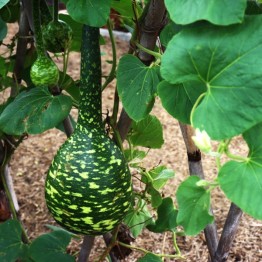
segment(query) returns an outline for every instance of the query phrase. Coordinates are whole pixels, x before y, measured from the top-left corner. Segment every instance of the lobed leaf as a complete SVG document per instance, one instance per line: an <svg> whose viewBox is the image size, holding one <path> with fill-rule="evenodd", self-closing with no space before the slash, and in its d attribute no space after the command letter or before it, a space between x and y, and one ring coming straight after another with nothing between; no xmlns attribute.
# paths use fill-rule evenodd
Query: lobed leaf
<svg viewBox="0 0 262 262"><path fill-rule="evenodd" d="M0 8L1 8L6 5L9 1L10 0L0 0Z"/></svg>
<svg viewBox="0 0 262 262"><path fill-rule="evenodd" d="M149 171L149 173L152 179L153 179L152 183L153 187L157 190L161 189L166 183L169 179L174 178L175 174L173 170L171 169L166 168L166 166L158 166Z"/></svg>
<svg viewBox="0 0 262 262"><path fill-rule="evenodd" d="M201 179L196 176L191 176L181 183L176 193L176 197L178 202L179 208L177 218L177 224L182 225L185 231L186 235L196 235L202 230L209 224L213 222L213 217L210 213L210 192L206 190L202 187L197 186L196 183Z"/></svg>
<svg viewBox="0 0 262 262"><path fill-rule="evenodd" d="M24 244L21 239L22 233L22 229L20 223L16 220L10 219L1 224L0 225L0 261L5 262L14 262L24 257L27 252L27 245Z"/></svg>
<svg viewBox="0 0 262 262"><path fill-rule="evenodd" d="M47 262L45 261L52 262L62 261L65 262L72 262L76 260L73 257L68 254L66 254L65 250L71 239L71 235L70 233L65 231L66 230L57 230L50 233L44 234L35 239L30 246L29 253L30 251L30 255L35 261L40 262Z"/></svg>
<svg viewBox="0 0 262 262"><path fill-rule="evenodd" d="M157 208L161 205L162 201L162 197L160 193L157 189L154 188L153 183L148 183L147 186L147 191L149 195L150 193L151 199L151 205L153 208Z"/></svg>
<svg viewBox="0 0 262 262"><path fill-rule="evenodd" d="M262 20L262 16L247 16L243 24L225 27L218 27L211 25L203 24L185 29L171 40L162 58L161 73L165 80L172 84L185 84L199 89L198 92L203 94L203 98L200 102L193 114L193 123L194 127L204 130L208 133L211 138L218 140L229 138L244 132L256 124L262 121L262 60L258 58L258 54L262 53L262 30L261 26ZM189 97L193 97L198 93L191 88L187 90ZM206 90L204 93L203 86L204 85Z"/></svg>
<svg viewBox="0 0 262 262"><path fill-rule="evenodd" d="M163 137L163 130L162 126L160 122L155 116L149 115L144 119L142 120L137 122L133 122L131 126L131 132L130 137L131 143L135 146L142 146L150 148L161 148L164 142Z"/></svg>
<svg viewBox="0 0 262 262"><path fill-rule="evenodd" d="M0 41L1 41L6 37L7 33L7 26L5 22L1 19L1 16L0 19Z"/></svg>
<svg viewBox="0 0 262 262"><path fill-rule="evenodd" d="M175 23L184 25L192 23L201 20L206 20L214 24L219 25L228 25L237 23L241 23L243 21L246 5L247 0L237 0L239 1L231 0L207 0L209 1L203 0L192 1L190 0L165 0L165 4L171 18Z"/></svg>
<svg viewBox="0 0 262 262"><path fill-rule="evenodd" d="M174 231L177 226L176 220L178 211L174 208L173 200L170 197L162 199L162 204L158 206L157 212L158 216L156 222L155 220L155 224L151 224L147 226L148 229L156 233L162 233L166 231Z"/></svg>
<svg viewBox="0 0 262 262"><path fill-rule="evenodd" d="M260 123L243 134L243 136L248 145L250 150L249 155L249 160L241 162L231 161L227 162L219 171L218 180L222 189L228 198L238 206L245 212L255 218L262 220L262 211L261 207L262 199L262 132L262 123Z"/></svg>
<svg viewBox="0 0 262 262"><path fill-rule="evenodd" d="M119 13L125 18L127 18L132 19L133 15L132 1L131 3L130 0L123 0L119 1L117 0L113 0L111 3L111 7Z"/></svg>
<svg viewBox="0 0 262 262"><path fill-rule="evenodd" d="M54 96L50 94L47 87L42 87L44 88L37 87L19 94L12 103L8 104L0 116L0 129L4 132L11 135L20 135L24 133L32 134L36 134L41 133L47 130L56 126L68 115L72 105L72 101L70 97L62 95Z"/></svg>
<svg viewBox="0 0 262 262"><path fill-rule="evenodd" d="M126 160L129 164L129 165L134 167L138 165L146 156L147 153L144 151L133 149L128 149L124 150L124 155Z"/></svg>
<svg viewBox="0 0 262 262"><path fill-rule="evenodd" d="M67 10L71 17L76 21L80 23L95 27L100 27L106 24L106 22L109 16L110 8L111 1L105 0L99 0L101 1L93 0L68 0L66 4Z"/></svg>
<svg viewBox="0 0 262 262"><path fill-rule="evenodd" d="M163 106L169 114L183 123L190 124L190 117L191 111L197 99L202 93L206 91L205 86L200 82L187 82L183 84L172 84L166 81L161 81L157 88L159 96L161 100Z"/></svg>
<svg viewBox="0 0 262 262"><path fill-rule="evenodd" d="M129 227L132 234L135 238L139 235L145 226L152 221L152 217L147 208L146 204L144 200L141 200L140 206L130 211L126 216L124 220L125 224Z"/></svg>
<svg viewBox="0 0 262 262"><path fill-rule="evenodd" d="M117 87L119 96L128 115L135 121L139 121L146 117L150 112L154 104L156 92L156 88L159 82L159 66L146 67L138 58L132 55L125 55L120 59L117 71Z"/></svg>

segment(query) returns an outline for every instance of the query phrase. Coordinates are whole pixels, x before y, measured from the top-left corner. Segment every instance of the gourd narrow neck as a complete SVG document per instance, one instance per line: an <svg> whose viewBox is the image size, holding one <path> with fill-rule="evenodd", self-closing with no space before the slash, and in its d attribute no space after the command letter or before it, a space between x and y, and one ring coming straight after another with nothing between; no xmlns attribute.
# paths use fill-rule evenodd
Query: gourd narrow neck
<svg viewBox="0 0 262 262"><path fill-rule="evenodd" d="M82 39L81 60L80 88L80 98L79 111L78 124L87 127L102 127L101 104L101 61L99 40L100 36L99 28L91 27L87 25L83 25Z"/></svg>
<svg viewBox="0 0 262 262"><path fill-rule="evenodd" d="M45 56L45 52L43 40L42 35L41 25L40 16L40 9L39 11L40 5L40 1L38 0L33 0L33 18L34 32L36 48L38 56Z"/></svg>

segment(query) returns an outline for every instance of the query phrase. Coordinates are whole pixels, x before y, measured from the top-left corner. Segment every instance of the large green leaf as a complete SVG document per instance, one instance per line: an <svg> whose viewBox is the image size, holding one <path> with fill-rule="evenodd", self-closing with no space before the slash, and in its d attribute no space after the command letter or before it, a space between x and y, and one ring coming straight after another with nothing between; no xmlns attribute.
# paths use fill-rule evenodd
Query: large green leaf
<svg viewBox="0 0 262 262"><path fill-rule="evenodd" d="M160 38L161 44L165 46L166 47L168 43L172 38L173 36L182 30L183 26L175 24L174 22L170 21L163 29L160 34Z"/></svg>
<svg viewBox="0 0 262 262"><path fill-rule="evenodd" d="M0 0L0 8L1 8L6 5L9 1L10 0Z"/></svg>
<svg viewBox="0 0 262 262"><path fill-rule="evenodd" d="M100 1L94 0L68 0L66 6L69 13L72 18L76 21L80 23L89 25L95 27L100 27L106 24L106 22L109 16L111 0L98 0Z"/></svg>
<svg viewBox="0 0 262 262"><path fill-rule="evenodd" d="M173 200L169 197L163 199L161 205L158 207L157 212L158 216L156 222L155 220L155 224L151 224L146 227L151 231L158 233L161 233L167 231L174 231L177 225L176 220L178 211L174 208Z"/></svg>
<svg viewBox="0 0 262 262"><path fill-rule="evenodd" d="M155 255L151 253L147 253L146 255L138 259L137 262L162 262L162 259L158 256Z"/></svg>
<svg viewBox="0 0 262 262"><path fill-rule="evenodd" d="M163 137L163 130L162 126L160 122L155 116L149 115L146 118L138 122L133 122L131 126L131 133L130 137L131 143L135 146L142 146L150 148L161 148L164 142Z"/></svg>
<svg viewBox="0 0 262 262"><path fill-rule="evenodd" d="M218 180L222 189L225 193L228 198L237 205L245 212L257 219L262 220L262 210L261 206L262 200L262 122L249 130L243 134L243 136L248 145L250 150L249 155L249 160L241 162L231 161L227 162L220 170Z"/></svg>
<svg viewBox="0 0 262 262"><path fill-rule="evenodd" d="M211 138L219 140L232 137L247 130L262 120L262 59L258 59L258 54L262 53L262 16L247 16L243 24L223 28L210 25L205 25L189 28L176 35L170 42L162 59L161 74L169 82L174 84L198 82L205 85L207 90L204 98L193 114L193 125L198 128L206 130ZM188 90L190 97L193 96L192 91Z"/></svg>
<svg viewBox="0 0 262 262"><path fill-rule="evenodd" d="M177 191L176 196L179 208L177 219L177 224L183 226L185 231L186 235L196 235L202 230L209 224L213 222L213 216L209 214L210 208L210 192L206 190L202 187L197 186L196 183L201 179L196 176L191 176L181 183Z"/></svg>
<svg viewBox="0 0 262 262"><path fill-rule="evenodd" d="M192 108L200 94L206 91L205 87L202 82L197 81L187 82L183 84L172 84L166 81L161 81L157 88L159 97L160 97L163 106L169 114L180 121L184 123L190 124L190 115Z"/></svg>
<svg viewBox="0 0 262 262"><path fill-rule="evenodd" d="M201 20L206 20L214 24L221 25L228 25L237 23L241 23L243 19L246 6L246 0L207 0L199 0L195 1L189 0L165 0L165 4L171 18L175 23L180 24L189 24Z"/></svg>
<svg viewBox="0 0 262 262"><path fill-rule="evenodd" d="M122 1L117 0L113 0L111 3L111 8L112 8L122 15L124 18L128 18L127 17L131 18L133 17L133 13L132 2L129 0L120 0Z"/></svg>
<svg viewBox="0 0 262 262"><path fill-rule="evenodd" d="M166 168L166 166L160 165L150 170L149 173L152 179L152 183L155 189L158 190L162 188L166 183L169 179L174 178L175 174L173 170L171 169Z"/></svg>
<svg viewBox="0 0 262 262"><path fill-rule="evenodd" d="M7 28L6 24L1 18L0 16L0 41L1 41L6 37L7 33Z"/></svg>
<svg viewBox="0 0 262 262"><path fill-rule="evenodd" d="M160 192L154 188L153 183L148 183L146 187L147 188L147 192L151 197L151 206L154 208L156 208L160 206L162 202L162 197Z"/></svg>
<svg viewBox="0 0 262 262"><path fill-rule="evenodd" d="M144 151L143 151L135 149L131 148L133 149L128 149L124 150L124 155L126 160L131 167L135 167L139 166L139 165L146 156L148 154Z"/></svg>
<svg viewBox="0 0 262 262"><path fill-rule="evenodd" d="M159 82L159 67L157 66L148 67L141 62L138 58L132 55L126 55L121 58L118 66L117 75L117 86L119 95L122 101L124 107L126 111L131 118L136 121L142 120L146 116L149 114L152 109L155 100L156 90L157 85Z"/></svg>
<svg viewBox="0 0 262 262"><path fill-rule="evenodd" d="M63 230L57 230L50 233L44 234L35 239L30 246L29 252L31 257L35 260L33 261L42 262L47 262L45 261L52 262L62 261L65 262L72 262L76 260L73 257L68 254L66 254L65 250L71 239L71 235L70 233Z"/></svg>
<svg viewBox="0 0 262 262"><path fill-rule="evenodd" d="M138 236L146 225L152 222L152 217L148 210L148 209L144 200L141 200L138 207L137 207L129 212L124 219L125 224L129 227L132 234L135 238Z"/></svg>
<svg viewBox="0 0 262 262"><path fill-rule="evenodd" d="M0 57L0 76L1 78L0 78L2 82L2 78L4 76L6 76L7 71L6 66L5 59L2 57Z"/></svg>
<svg viewBox="0 0 262 262"><path fill-rule="evenodd" d="M249 15L253 15L262 14L262 7L260 3L258 1L248 0L247 3L247 7L245 11L245 14Z"/></svg>
<svg viewBox="0 0 262 262"><path fill-rule="evenodd" d="M2 113L0 117L0 129L4 132L11 135L20 135L24 133L32 134L36 134L41 133L47 130L56 126L68 115L72 105L72 101L70 97L62 95L54 96L49 93L48 88L42 87L44 88L34 88L27 92L26 91L19 94L14 101L7 106Z"/></svg>
<svg viewBox="0 0 262 262"><path fill-rule="evenodd" d="M20 223L16 220L8 220L1 224L0 225L0 261L3 262L13 262L17 261L17 259L24 257L27 251L27 246L21 241L22 229Z"/></svg>

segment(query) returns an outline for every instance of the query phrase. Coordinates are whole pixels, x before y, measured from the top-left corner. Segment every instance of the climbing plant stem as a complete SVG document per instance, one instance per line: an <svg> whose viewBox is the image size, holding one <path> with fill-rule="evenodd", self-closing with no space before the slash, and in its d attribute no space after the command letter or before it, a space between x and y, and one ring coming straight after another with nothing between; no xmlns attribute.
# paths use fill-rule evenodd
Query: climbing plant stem
<svg viewBox="0 0 262 262"><path fill-rule="evenodd" d="M206 92L205 92L201 94L198 98L193 107L191 111L190 118L190 122L193 127L193 115L196 108L200 103L202 99L206 94Z"/></svg>
<svg viewBox="0 0 262 262"><path fill-rule="evenodd" d="M135 42L136 46L141 50L153 56L157 59L161 59L161 57L162 57L160 53L155 52L146 48L137 42Z"/></svg>
<svg viewBox="0 0 262 262"><path fill-rule="evenodd" d="M40 16L40 9L39 0L33 0L33 17L34 31L35 41L37 52L39 56L45 56L45 52L44 47L42 35L41 25Z"/></svg>
<svg viewBox="0 0 262 262"><path fill-rule="evenodd" d="M59 7L59 1L57 0L53 0L53 21L56 21L54 22L58 21L58 17Z"/></svg>
<svg viewBox="0 0 262 262"><path fill-rule="evenodd" d="M143 248L138 247L126 244L122 242L118 241L117 240L117 244L127 248L133 249L141 252L146 254L150 253L153 254L158 257L174 258L177 259L184 259L184 257L179 254L174 255L168 254L156 254L149 251Z"/></svg>
<svg viewBox="0 0 262 262"><path fill-rule="evenodd" d="M238 156L240 155L235 155L230 152L229 152L228 148L226 151L225 149L225 153L227 156L228 157L233 160L244 162L248 162L249 160L249 158L248 157Z"/></svg>

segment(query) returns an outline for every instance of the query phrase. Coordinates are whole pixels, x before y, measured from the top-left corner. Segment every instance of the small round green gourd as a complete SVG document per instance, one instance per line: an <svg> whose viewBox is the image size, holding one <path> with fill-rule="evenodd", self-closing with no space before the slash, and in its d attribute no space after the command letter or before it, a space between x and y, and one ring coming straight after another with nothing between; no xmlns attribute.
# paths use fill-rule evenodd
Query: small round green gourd
<svg viewBox="0 0 262 262"><path fill-rule="evenodd" d="M70 46L72 39L72 30L70 26L65 22L61 20L57 20L57 21L53 20L42 28L44 44L46 49L46 50L54 53L65 52Z"/></svg>
<svg viewBox="0 0 262 262"><path fill-rule="evenodd" d="M72 232L90 235L100 235L112 230L118 225L129 210L131 202L132 191L131 178L129 170L121 151L105 133L102 122L101 111L101 62L99 42L99 28L90 27L84 24L83 29L82 43L80 101L78 122L74 132L59 149L49 169L46 180L45 191L46 203L55 220L61 225Z"/></svg>
<svg viewBox="0 0 262 262"><path fill-rule="evenodd" d="M35 86L43 85L47 85L51 86L57 84L59 79L59 71L55 63L49 58L45 56L44 56L39 55L33 64L30 70L30 74L31 80Z"/></svg>
<svg viewBox="0 0 262 262"><path fill-rule="evenodd" d="M37 86L42 85L47 85L51 86L57 84L59 79L59 70L56 65L51 58L47 57L43 42L41 26L40 21L40 14L39 10L40 4L39 0L33 0L33 15L34 29L35 41L37 53L37 58L35 62L33 64L30 70L30 75L32 83Z"/></svg>

